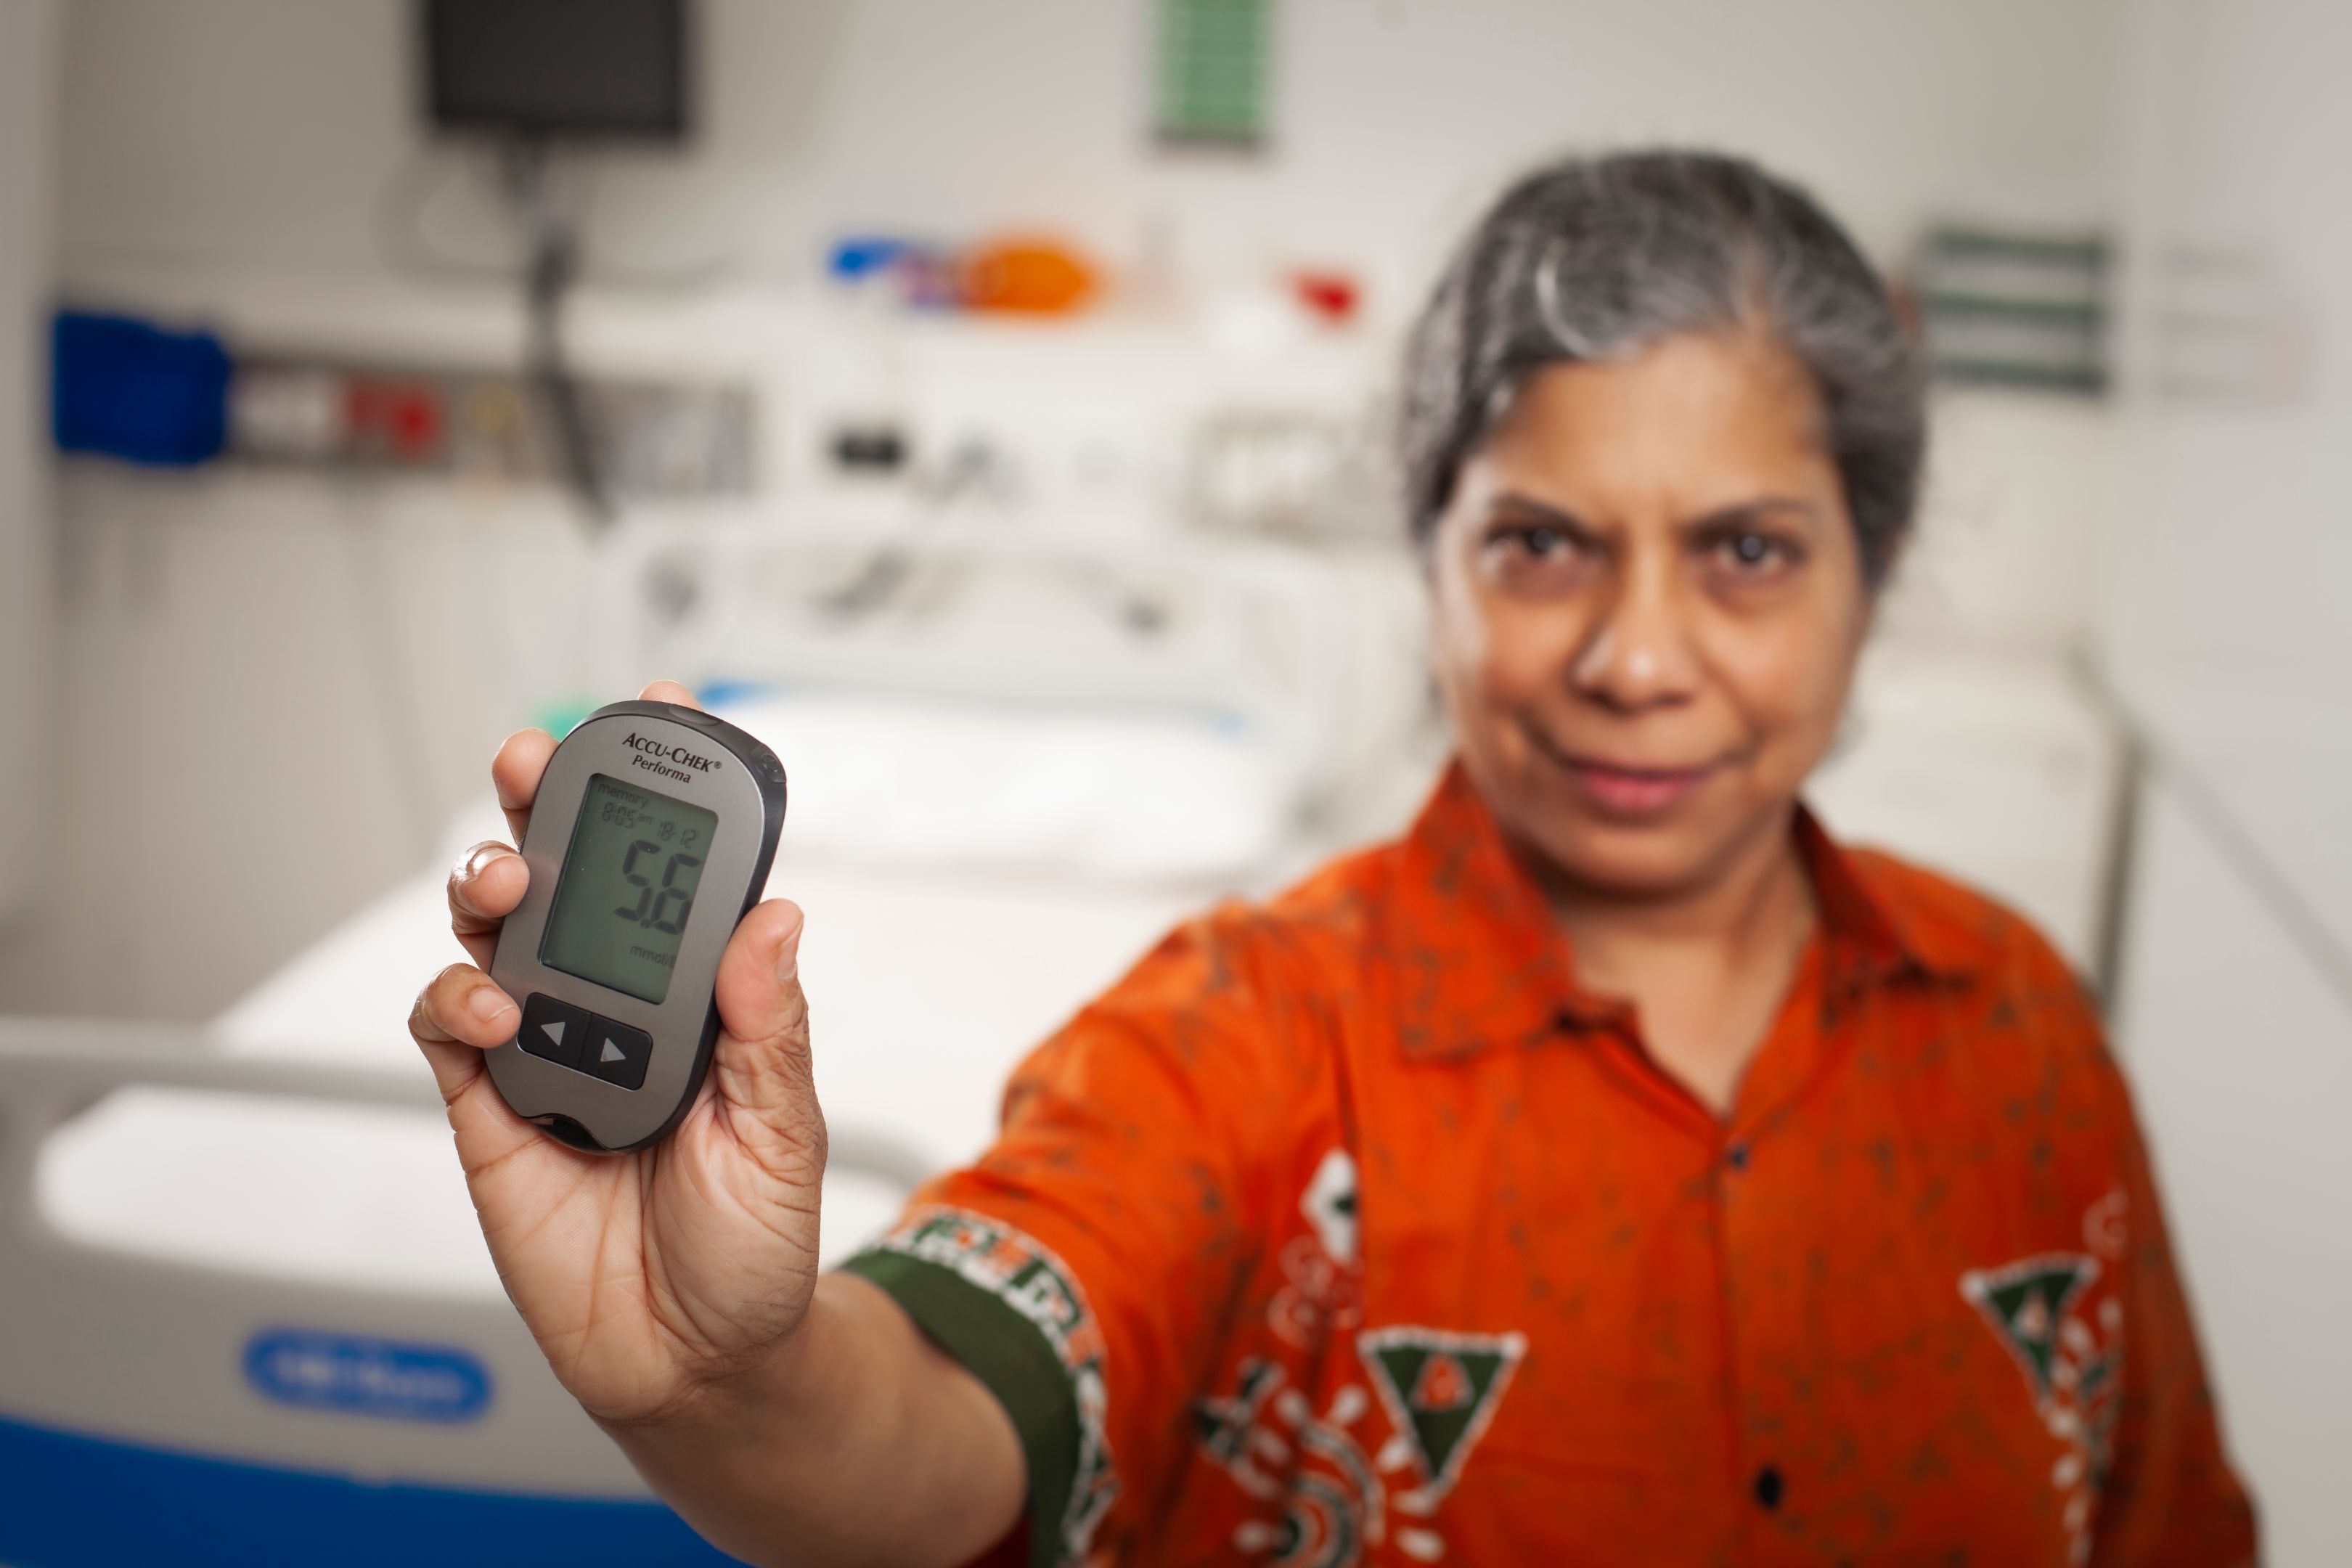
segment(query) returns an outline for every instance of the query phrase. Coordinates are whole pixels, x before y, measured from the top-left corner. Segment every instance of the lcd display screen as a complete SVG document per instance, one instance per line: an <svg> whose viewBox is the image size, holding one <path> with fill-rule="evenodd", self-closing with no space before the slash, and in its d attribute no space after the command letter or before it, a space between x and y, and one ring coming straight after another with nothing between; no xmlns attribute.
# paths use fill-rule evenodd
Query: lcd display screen
<svg viewBox="0 0 2352 1568"><path fill-rule="evenodd" d="M717 823L716 813L599 774L593 775L561 870L541 946L540 962L546 966L657 1005L666 998Z"/></svg>

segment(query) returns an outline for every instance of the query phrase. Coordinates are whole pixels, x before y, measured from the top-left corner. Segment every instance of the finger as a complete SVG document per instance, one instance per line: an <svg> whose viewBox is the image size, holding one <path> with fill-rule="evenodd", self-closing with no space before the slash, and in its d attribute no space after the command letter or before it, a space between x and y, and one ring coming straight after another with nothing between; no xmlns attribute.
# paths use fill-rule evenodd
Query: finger
<svg viewBox="0 0 2352 1568"><path fill-rule="evenodd" d="M516 843L522 840L541 776L557 745L554 738L542 729L525 729L509 736L494 757L491 771L495 791Z"/></svg>
<svg viewBox="0 0 2352 1568"><path fill-rule="evenodd" d="M466 967L459 965L444 972L419 997L411 1014L410 1029L435 1076L468 1181L491 1169L512 1170L511 1160L517 1153L558 1159L572 1152L541 1137L538 1129L514 1113L489 1079L482 1049L456 1039L438 1016L444 1002L436 994Z"/></svg>
<svg viewBox="0 0 2352 1568"><path fill-rule="evenodd" d="M769 1148L813 1155L821 1170L824 1131L813 1082L808 1008L798 973L798 950L804 923L803 911L790 900L772 900L758 906L742 920L720 960L715 992L723 1029L713 1063L719 1094L728 1110L748 1112L753 1125L739 1128L739 1133L757 1133Z"/></svg>
<svg viewBox="0 0 2352 1568"><path fill-rule="evenodd" d="M488 1076L483 1051L510 1041L520 1015L498 986L467 964L446 968L419 995L411 1014L410 1030L434 1073L469 1184L495 1170L525 1186L545 1176L544 1167L595 1160L544 1137L536 1126L515 1114ZM478 1187L476 1200L487 1217L491 1211ZM526 1164L513 1163L519 1154Z"/></svg>
<svg viewBox="0 0 2352 1568"><path fill-rule="evenodd" d="M667 702L700 710L701 706L688 688L679 683L664 679L650 682L640 694L640 700Z"/></svg>
<svg viewBox="0 0 2352 1568"><path fill-rule="evenodd" d="M420 993L410 1014L410 1032L431 1065L446 1102L453 1101L472 1084L481 1070L481 1052L509 1042L520 1021L520 1009L493 982L470 964L452 964L443 970Z"/></svg>
<svg viewBox="0 0 2352 1568"><path fill-rule="evenodd" d="M520 903L529 885L528 865L513 848L496 841L484 841L468 849L452 868L447 884L447 899L453 931L478 966L488 969L503 921Z"/></svg>

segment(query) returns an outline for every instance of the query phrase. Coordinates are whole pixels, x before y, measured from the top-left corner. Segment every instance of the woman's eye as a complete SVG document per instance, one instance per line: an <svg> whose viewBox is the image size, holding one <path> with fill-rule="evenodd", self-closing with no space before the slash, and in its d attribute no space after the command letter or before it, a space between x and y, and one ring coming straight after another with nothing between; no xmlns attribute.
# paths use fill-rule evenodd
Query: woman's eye
<svg viewBox="0 0 2352 1568"><path fill-rule="evenodd" d="M1591 552L1588 543L1568 529L1543 522L1525 522L1498 527L1486 535L1480 548L1482 570L1498 585L1517 592L1550 594L1568 591L1580 581Z"/></svg>
<svg viewBox="0 0 2352 1568"><path fill-rule="evenodd" d="M1718 541L1715 549L1720 559L1738 572L1751 574L1773 569L1793 562L1794 552L1781 541L1768 534L1748 531L1728 535Z"/></svg>
<svg viewBox="0 0 2352 1568"><path fill-rule="evenodd" d="M1576 541L1565 531L1548 524L1531 524L1500 531L1493 537L1492 545L1504 552L1527 560L1547 563L1563 560L1576 553Z"/></svg>

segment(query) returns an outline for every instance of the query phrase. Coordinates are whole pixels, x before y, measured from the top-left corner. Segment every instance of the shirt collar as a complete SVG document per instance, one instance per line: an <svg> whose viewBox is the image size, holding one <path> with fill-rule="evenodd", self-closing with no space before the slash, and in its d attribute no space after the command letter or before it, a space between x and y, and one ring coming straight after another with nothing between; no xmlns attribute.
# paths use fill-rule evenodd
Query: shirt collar
<svg viewBox="0 0 2352 1568"><path fill-rule="evenodd" d="M1386 901L1387 941L1401 984L1399 1023L1402 1048L1410 1058L1452 1058L1496 1044L1533 1044L1571 1030L1630 1021L1629 1005L1583 989L1576 980L1571 952L1539 887L1457 760L1451 763L1398 850L1397 879ZM1793 830L1814 884L1821 919L1825 983L1834 993L1912 980L1961 977L1973 970L1971 952L1900 899L1886 875L1891 861L1839 847L1808 807L1799 803Z"/></svg>

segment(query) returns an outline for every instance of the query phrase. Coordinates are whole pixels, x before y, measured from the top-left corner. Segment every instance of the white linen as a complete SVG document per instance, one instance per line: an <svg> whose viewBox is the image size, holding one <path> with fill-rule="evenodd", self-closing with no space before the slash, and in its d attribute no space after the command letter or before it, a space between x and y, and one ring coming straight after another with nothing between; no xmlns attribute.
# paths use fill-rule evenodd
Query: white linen
<svg viewBox="0 0 2352 1568"><path fill-rule="evenodd" d="M787 832L801 861L915 869L928 875L966 871L1183 883L1193 886L1244 877L1276 849L1293 803L1280 769L1236 716L1148 714L791 690L729 707L725 716L776 750L792 782Z"/></svg>

